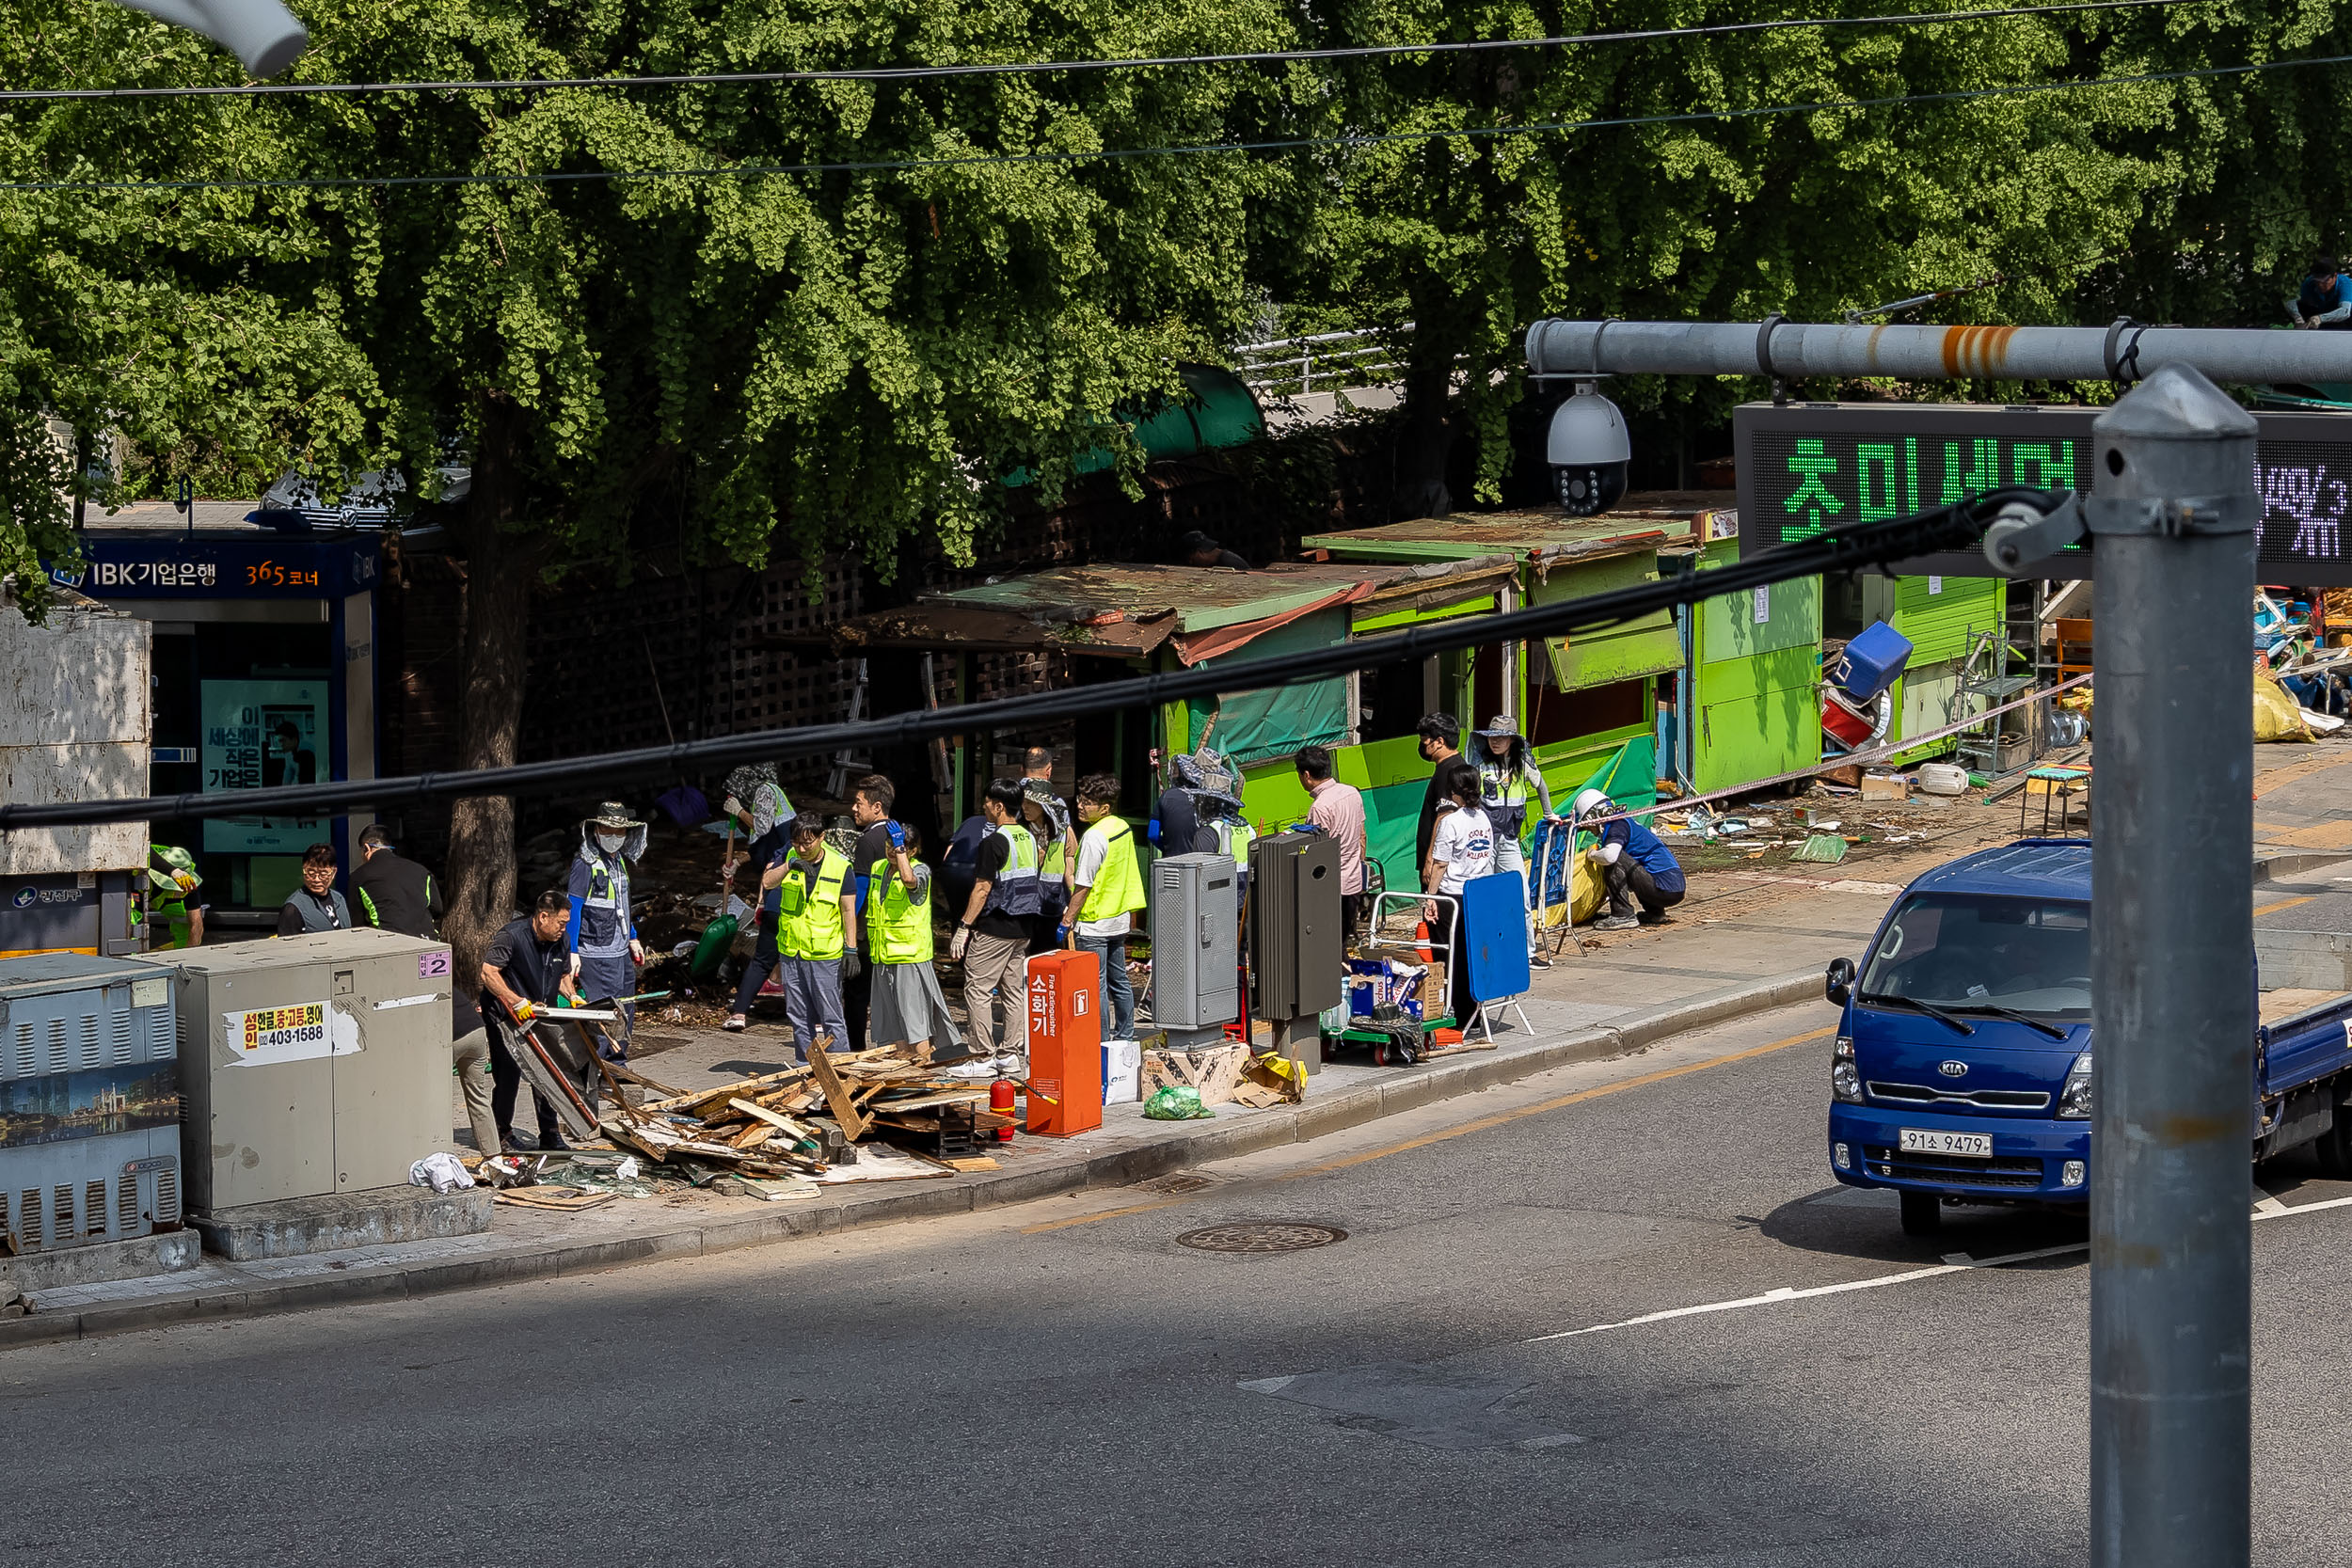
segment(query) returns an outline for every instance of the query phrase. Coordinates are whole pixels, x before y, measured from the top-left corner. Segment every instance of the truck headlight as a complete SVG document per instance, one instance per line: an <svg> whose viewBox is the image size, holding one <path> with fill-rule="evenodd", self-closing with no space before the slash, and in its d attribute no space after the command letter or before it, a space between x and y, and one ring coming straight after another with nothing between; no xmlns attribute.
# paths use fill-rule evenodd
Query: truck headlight
<svg viewBox="0 0 2352 1568"><path fill-rule="evenodd" d="M1834 1064L1832 1073L1832 1085L1835 1098L1841 1102L1863 1103L1864 1097L1857 1069L1853 1061L1840 1060Z"/></svg>
<svg viewBox="0 0 2352 1568"><path fill-rule="evenodd" d="M1834 1039L1833 1055L1835 1061L1853 1061L1855 1056L1854 1046L1851 1037L1840 1035Z"/></svg>
<svg viewBox="0 0 2352 1568"><path fill-rule="evenodd" d="M2087 1051L2078 1054L2072 1065L2058 1098L2057 1117L2066 1119L2087 1119L2091 1117L2093 1102L2092 1081L2092 1052Z"/></svg>

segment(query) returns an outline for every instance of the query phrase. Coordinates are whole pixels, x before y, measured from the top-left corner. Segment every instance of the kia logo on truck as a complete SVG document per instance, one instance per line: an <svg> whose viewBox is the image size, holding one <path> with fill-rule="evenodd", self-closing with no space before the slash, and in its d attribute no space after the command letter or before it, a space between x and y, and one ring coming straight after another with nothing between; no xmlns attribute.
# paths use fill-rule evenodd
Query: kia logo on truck
<svg viewBox="0 0 2352 1568"><path fill-rule="evenodd" d="M1966 1062L1956 1060L1947 1060L1939 1063L1939 1070L1945 1077L1957 1078L1964 1075L1969 1070Z"/></svg>

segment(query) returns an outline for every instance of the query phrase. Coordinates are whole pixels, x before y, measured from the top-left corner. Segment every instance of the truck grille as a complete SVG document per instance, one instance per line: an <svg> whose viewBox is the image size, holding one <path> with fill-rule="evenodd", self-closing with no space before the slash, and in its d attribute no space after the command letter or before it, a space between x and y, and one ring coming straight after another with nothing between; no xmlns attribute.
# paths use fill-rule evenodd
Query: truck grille
<svg viewBox="0 0 2352 1568"><path fill-rule="evenodd" d="M1870 1081L1867 1089L1872 1098L1898 1103L1919 1104L1952 1103L1985 1109L2037 1111L2047 1108L2052 1099L2046 1092L1999 1090L1952 1090L1925 1085Z"/></svg>
<svg viewBox="0 0 2352 1568"><path fill-rule="evenodd" d="M2037 1157L1995 1158L1988 1161L1900 1150L1880 1146L1866 1146L1863 1151L1868 1174L1886 1178L1989 1188L2033 1189L2042 1186L2044 1177L2042 1162Z"/></svg>

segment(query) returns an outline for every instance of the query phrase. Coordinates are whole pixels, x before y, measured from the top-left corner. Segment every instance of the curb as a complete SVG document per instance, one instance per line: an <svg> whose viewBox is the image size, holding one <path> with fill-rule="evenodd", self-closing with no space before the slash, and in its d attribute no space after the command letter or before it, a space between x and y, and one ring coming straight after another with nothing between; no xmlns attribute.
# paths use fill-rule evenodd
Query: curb
<svg viewBox="0 0 2352 1568"><path fill-rule="evenodd" d="M1421 1071L1361 1085L1281 1111L1062 1164L846 1203L820 1199L787 1209L532 1252L400 1266L332 1278L226 1290L215 1295L191 1295L0 1320L0 1349L373 1301L411 1299L450 1291L602 1272L629 1265L767 1245L810 1236L1013 1205L1085 1188L1129 1185L1181 1169L1301 1142L1565 1066L1628 1054L1672 1036L1820 996L1820 971L1809 969L1695 997L1620 1025L1579 1030L1523 1052L1448 1059Z"/></svg>
<svg viewBox="0 0 2352 1568"><path fill-rule="evenodd" d="M2352 859L2352 853L2340 850L2285 851L2257 856L2253 867L2253 880L2257 883L2285 879L2304 871Z"/></svg>

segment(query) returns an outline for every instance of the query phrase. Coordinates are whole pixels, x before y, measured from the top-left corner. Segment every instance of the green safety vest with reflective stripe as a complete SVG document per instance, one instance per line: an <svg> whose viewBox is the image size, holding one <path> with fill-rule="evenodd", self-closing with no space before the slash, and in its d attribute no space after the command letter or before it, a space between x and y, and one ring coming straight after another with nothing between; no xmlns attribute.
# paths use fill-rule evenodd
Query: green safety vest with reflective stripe
<svg viewBox="0 0 2352 1568"><path fill-rule="evenodd" d="M828 845L812 877L808 863L794 857L780 886L782 915L779 930L779 952L786 957L814 960L840 958L846 946L840 898L850 870L846 858Z"/></svg>
<svg viewBox="0 0 2352 1568"><path fill-rule="evenodd" d="M929 900L916 905L887 857L877 860L869 869L867 911L870 927L870 960L877 964L927 963L934 957L934 938Z"/></svg>
<svg viewBox="0 0 2352 1568"><path fill-rule="evenodd" d="M1104 843L1104 859L1076 919L1083 922L1103 921L1147 907L1131 830L1123 819L1107 816L1086 829L1087 839L1102 833Z"/></svg>

